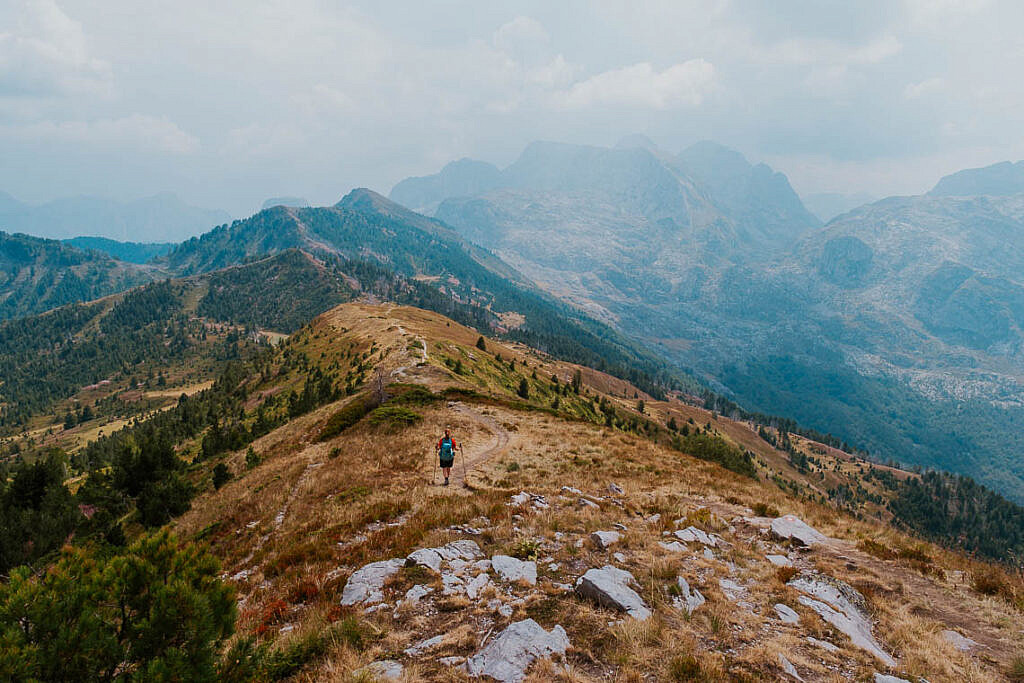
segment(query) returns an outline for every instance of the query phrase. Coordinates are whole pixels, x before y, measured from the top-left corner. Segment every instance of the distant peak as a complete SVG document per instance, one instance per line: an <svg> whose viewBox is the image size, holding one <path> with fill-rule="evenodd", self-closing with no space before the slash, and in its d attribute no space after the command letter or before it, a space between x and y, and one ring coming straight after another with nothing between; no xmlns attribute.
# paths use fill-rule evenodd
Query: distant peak
<svg viewBox="0 0 1024 683"><path fill-rule="evenodd" d="M615 149L632 149L636 148L645 149L652 152L657 153L661 151L655 143L648 137L642 134L637 133L624 136L615 145Z"/></svg>
<svg viewBox="0 0 1024 683"><path fill-rule="evenodd" d="M305 198L297 197L283 196L270 198L263 202L261 209L267 209L276 206L282 206L298 208L304 208L310 206L309 202Z"/></svg>
<svg viewBox="0 0 1024 683"><path fill-rule="evenodd" d="M1024 193L1024 161L1012 162L1004 161L984 167L965 169L943 177L928 194L942 196L974 196L979 195L1002 196Z"/></svg>

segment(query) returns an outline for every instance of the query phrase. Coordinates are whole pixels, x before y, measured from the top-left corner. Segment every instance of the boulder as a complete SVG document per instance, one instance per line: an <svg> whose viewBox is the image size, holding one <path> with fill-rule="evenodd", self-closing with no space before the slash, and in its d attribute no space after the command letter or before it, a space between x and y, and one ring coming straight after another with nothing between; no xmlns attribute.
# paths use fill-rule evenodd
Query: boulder
<svg viewBox="0 0 1024 683"><path fill-rule="evenodd" d="M660 542L657 544L664 549L672 552L676 552L680 553L685 552L689 549L684 545L676 541L672 541L668 543Z"/></svg>
<svg viewBox="0 0 1024 683"><path fill-rule="evenodd" d="M532 561L523 561L510 556L500 555L496 555L491 558L492 567L501 579L506 582L511 582L524 581L531 585L536 585L537 575L536 563Z"/></svg>
<svg viewBox="0 0 1024 683"><path fill-rule="evenodd" d="M603 606L619 610L639 620L645 620L650 617L651 613L649 608L631 586L637 585L632 573L609 565L599 568L592 568L576 581L575 590L581 596L592 600Z"/></svg>
<svg viewBox="0 0 1024 683"><path fill-rule="evenodd" d="M473 600L477 599L485 587L490 584L490 577L485 573L481 573L466 585L466 591L467 597Z"/></svg>
<svg viewBox="0 0 1024 683"><path fill-rule="evenodd" d="M963 635L956 631L950 630L945 630L941 632L942 638L954 646L958 650L962 652L970 652L979 647L979 643Z"/></svg>
<svg viewBox="0 0 1024 683"><path fill-rule="evenodd" d="M799 597L799 602L815 611L826 621L848 636L855 645L869 652L889 667L897 665L895 659L883 650L872 634L872 625L866 611L866 602L862 595L849 585L830 577L814 572L804 572L786 584L806 594Z"/></svg>
<svg viewBox="0 0 1024 683"><path fill-rule="evenodd" d="M403 602L411 605L415 605L424 597L433 591L433 588L422 584L417 584L407 591L404 597Z"/></svg>
<svg viewBox="0 0 1024 683"><path fill-rule="evenodd" d="M772 564L779 567L788 567L792 566L792 562L786 555L768 554L765 558Z"/></svg>
<svg viewBox="0 0 1024 683"><path fill-rule="evenodd" d="M696 609L705 603L705 597L696 589L691 589L687 581L684 577L680 576L676 579L680 590L680 595L675 601L676 606L684 609L688 614L692 614Z"/></svg>
<svg viewBox="0 0 1024 683"><path fill-rule="evenodd" d="M891 675L878 673L874 673L874 683L912 683L906 679Z"/></svg>
<svg viewBox="0 0 1024 683"><path fill-rule="evenodd" d="M466 669L470 676L477 677L486 676L498 681L516 683L524 680L528 668L537 659L549 657L553 654L563 655L570 644L568 637L564 629L557 625L548 632L531 618L509 625L478 653L466 660Z"/></svg>
<svg viewBox="0 0 1024 683"><path fill-rule="evenodd" d="M590 537L597 547L601 549L606 549L617 543L621 540L621 534L616 531L596 531L590 534Z"/></svg>
<svg viewBox="0 0 1024 683"><path fill-rule="evenodd" d="M781 540L789 540L800 545L809 546L826 542L828 538L794 515L789 514L772 520L770 529L773 536Z"/></svg>
<svg viewBox="0 0 1024 683"><path fill-rule="evenodd" d="M403 674L403 667L401 663L393 660L379 660L352 672L357 677L371 676L374 680L393 681L400 680Z"/></svg>
<svg viewBox="0 0 1024 683"><path fill-rule="evenodd" d="M441 568L442 558L438 552L432 548L423 548L415 551L409 554L406 559L406 563L411 566L417 565L426 567L440 574Z"/></svg>
<svg viewBox="0 0 1024 683"><path fill-rule="evenodd" d="M782 603L778 603L773 606L773 608L780 620L786 623L795 625L799 623L799 616L793 609Z"/></svg>
<svg viewBox="0 0 1024 683"><path fill-rule="evenodd" d="M344 587L341 602L341 606L351 606L359 604L371 605L383 602L382 588L385 581L399 571L405 564L405 560L401 558L375 562L366 565L352 574Z"/></svg>

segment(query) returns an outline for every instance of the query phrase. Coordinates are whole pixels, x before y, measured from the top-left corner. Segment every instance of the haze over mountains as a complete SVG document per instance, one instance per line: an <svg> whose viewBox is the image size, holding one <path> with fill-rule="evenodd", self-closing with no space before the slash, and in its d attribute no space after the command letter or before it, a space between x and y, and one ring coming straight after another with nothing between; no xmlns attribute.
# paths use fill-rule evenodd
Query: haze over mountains
<svg viewBox="0 0 1024 683"><path fill-rule="evenodd" d="M1018 165L1004 164L945 177L928 196L887 199L849 211L824 227L805 209L784 176L713 143L700 143L674 156L633 141L613 150L536 142L507 170L486 170L484 186L469 179L482 162L457 161L434 176L406 180L395 186L391 198L420 206L511 263L542 286L653 345L750 408L790 415L816 428L835 430L881 457L969 473L1020 499L1024 492L1023 448L1000 437L1024 421L1024 365L1021 355L1024 198L1013 194ZM968 190L983 197L950 197Z"/></svg>

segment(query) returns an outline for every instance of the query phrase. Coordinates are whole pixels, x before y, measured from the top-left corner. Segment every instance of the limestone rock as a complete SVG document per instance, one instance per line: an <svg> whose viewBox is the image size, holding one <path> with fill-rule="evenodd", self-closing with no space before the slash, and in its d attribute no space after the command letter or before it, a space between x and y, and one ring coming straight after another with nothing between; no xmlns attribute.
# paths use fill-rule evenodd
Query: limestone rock
<svg viewBox="0 0 1024 683"><path fill-rule="evenodd" d="M848 636L855 645L871 653L889 667L897 665L895 659L883 650L872 634L872 625L866 611L866 602L861 594L849 585L830 577L812 572L804 572L790 581L788 585L806 594L799 597L800 603L812 609L826 621Z"/></svg>
<svg viewBox="0 0 1024 683"><path fill-rule="evenodd" d="M650 617L651 612L640 596L630 587L637 584L631 573L610 565L599 568L592 568L577 580L575 587L576 592L583 597L588 598L603 606L610 607L626 613L639 620L645 620Z"/></svg>
<svg viewBox="0 0 1024 683"><path fill-rule="evenodd" d="M371 605L383 602L382 588L385 581L399 571L405 564L405 559L398 558L368 564L355 572L350 576L343 590L341 606L351 606L359 604Z"/></svg>
<svg viewBox="0 0 1024 683"><path fill-rule="evenodd" d="M874 673L874 683L911 683L910 681L896 676L878 673Z"/></svg>
<svg viewBox="0 0 1024 683"><path fill-rule="evenodd" d="M403 672L403 667L401 663L393 660L378 660L353 672L357 676L371 675L375 680L392 681L396 681L401 679Z"/></svg>
<svg viewBox="0 0 1024 683"><path fill-rule="evenodd" d="M614 495L623 495L625 492L623 488L613 482L608 485L609 492Z"/></svg>
<svg viewBox="0 0 1024 683"><path fill-rule="evenodd" d="M621 540L621 534L616 531L596 531L590 534L591 539L599 549L606 549L617 543Z"/></svg>
<svg viewBox="0 0 1024 683"><path fill-rule="evenodd" d="M702 530L692 526L686 528L675 532L675 536L680 540L684 542L699 542L704 545L712 548L717 546L717 541L713 537Z"/></svg>
<svg viewBox="0 0 1024 683"><path fill-rule="evenodd" d="M676 541L672 541L668 543L660 542L657 544L664 549L672 552L676 552L680 553L685 552L689 549L684 545Z"/></svg>
<svg viewBox="0 0 1024 683"><path fill-rule="evenodd" d="M441 644L443 640L443 635L438 635L425 640L404 650L404 654L408 656L417 656Z"/></svg>
<svg viewBox="0 0 1024 683"><path fill-rule="evenodd" d="M677 606L683 608L688 614L692 614L695 610L705 603L705 597L696 589L691 589L687 581L684 577L680 576L677 579L677 583L680 589L680 595L675 601Z"/></svg>
<svg viewBox="0 0 1024 683"><path fill-rule="evenodd" d="M828 541L827 537L811 527L794 515L788 514L772 520L771 525L771 534L782 540L790 540L804 546L811 546Z"/></svg>
<svg viewBox="0 0 1024 683"><path fill-rule="evenodd" d="M785 673L794 679L803 683L803 679L799 674L794 666L783 654L779 653L778 655L779 661Z"/></svg>
<svg viewBox="0 0 1024 683"><path fill-rule="evenodd" d="M490 584L490 578L486 573L482 573L469 582L466 587L466 593L469 598L473 600L477 599L485 587Z"/></svg>
<svg viewBox="0 0 1024 683"><path fill-rule="evenodd" d="M944 630L941 634L942 638L954 646L958 650L962 652L970 652L979 647L979 643L963 635L956 631L950 630Z"/></svg>
<svg viewBox="0 0 1024 683"><path fill-rule="evenodd" d="M773 606L773 608L780 620L787 624L799 624L799 616L793 609L782 603L778 603Z"/></svg>
<svg viewBox="0 0 1024 683"><path fill-rule="evenodd" d="M510 556L500 555L494 555L491 560L492 566L494 570L503 581L508 582L526 581L529 585L536 585L537 577L536 563L532 561L523 561Z"/></svg>
<svg viewBox="0 0 1024 683"><path fill-rule="evenodd" d="M779 567L788 567L792 566L792 562L786 555L772 554L766 555L766 559L772 564Z"/></svg>
<svg viewBox="0 0 1024 683"><path fill-rule="evenodd" d="M465 661L468 674L475 677L487 676L501 682L517 683L523 680L530 665L537 659L549 657L553 654L563 655L570 644L567 634L561 626L556 625L550 632L546 631L532 618L511 624L499 634L478 653Z"/></svg>

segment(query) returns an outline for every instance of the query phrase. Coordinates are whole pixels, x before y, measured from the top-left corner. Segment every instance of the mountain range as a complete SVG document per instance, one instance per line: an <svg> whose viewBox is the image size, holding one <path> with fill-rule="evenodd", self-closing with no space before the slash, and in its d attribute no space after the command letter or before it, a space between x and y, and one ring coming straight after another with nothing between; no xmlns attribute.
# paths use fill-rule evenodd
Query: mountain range
<svg viewBox="0 0 1024 683"><path fill-rule="evenodd" d="M848 211L822 226L803 206L783 175L712 143L700 143L676 156L636 143L609 149L536 143L506 170L488 170L484 188L466 182L467 169L482 168L479 162L459 161L431 176L401 181L390 194L393 199L419 205L470 239L490 249L552 293L579 306L690 369L717 390L752 409L791 416L816 429L834 431L883 459L968 473L1020 500L1024 495L1024 446L1000 437L1024 425L1024 364L1021 357L1021 292L1024 250L1021 196L1010 193L1018 165L1003 164L944 177L928 195L886 199ZM958 188L970 189L976 195L957 197Z"/></svg>
<svg viewBox="0 0 1024 683"><path fill-rule="evenodd" d="M38 205L23 203L5 193L0 193L0 230L54 239L65 239L83 236L100 237L123 241L177 242L202 233L217 225L230 220L230 215L223 211L199 208L187 204L171 192L128 202L89 196L62 198Z"/></svg>

